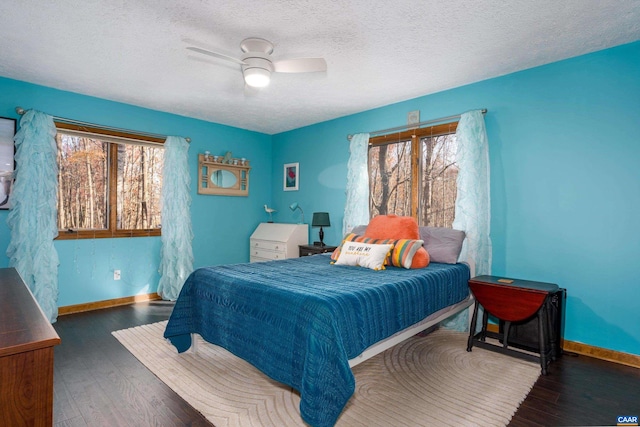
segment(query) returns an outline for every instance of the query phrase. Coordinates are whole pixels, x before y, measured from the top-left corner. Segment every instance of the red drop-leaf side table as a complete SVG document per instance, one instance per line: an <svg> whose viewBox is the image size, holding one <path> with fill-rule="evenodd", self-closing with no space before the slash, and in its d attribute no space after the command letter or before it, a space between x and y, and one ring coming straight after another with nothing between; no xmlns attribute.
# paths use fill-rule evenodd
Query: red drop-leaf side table
<svg viewBox="0 0 640 427"><path fill-rule="evenodd" d="M469 280L469 286L476 300L470 328L467 351L471 351L474 345L483 348L517 357L540 362L542 374L546 376L548 364L558 356L561 352L559 335L562 311L558 309L558 298L562 304L564 291L555 284L493 276L478 276ZM533 351L522 351L523 347L514 343L515 349L510 347L509 340L512 336L510 329L537 322L537 335L535 348L526 348ZM500 322L500 331L496 333L487 331L488 315L495 316ZM481 330L476 333L479 304L484 308ZM501 346L486 341L487 337L499 340Z"/></svg>

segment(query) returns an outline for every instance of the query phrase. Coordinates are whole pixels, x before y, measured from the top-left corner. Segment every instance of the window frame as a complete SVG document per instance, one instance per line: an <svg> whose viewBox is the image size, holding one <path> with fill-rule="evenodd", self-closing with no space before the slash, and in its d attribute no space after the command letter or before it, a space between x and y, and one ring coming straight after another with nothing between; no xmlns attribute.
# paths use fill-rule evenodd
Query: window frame
<svg viewBox="0 0 640 427"><path fill-rule="evenodd" d="M422 138L433 137L457 133L458 120L450 122L444 123L422 128L408 129L404 131L370 137L369 142L369 148L376 146L387 145L411 140L411 216L419 222L418 214L420 181L420 141ZM369 203L371 203L371 195L369 195ZM371 188L371 182L369 182L369 188ZM371 178L369 173L369 180Z"/></svg>
<svg viewBox="0 0 640 427"><path fill-rule="evenodd" d="M121 238L138 237L161 236L161 228L132 230L128 229L117 229L117 174L118 170L117 159L118 144L159 145L164 146L164 139L146 135L132 133L116 130L106 129L89 125L80 125L62 122L54 121L56 129L62 132L69 131L69 133L81 133L91 136L103 137L100 139L108 143L108 201L107 206L108 228L103 230L58 230L58 235L55 240L62 240L108 238Z"/></svg>

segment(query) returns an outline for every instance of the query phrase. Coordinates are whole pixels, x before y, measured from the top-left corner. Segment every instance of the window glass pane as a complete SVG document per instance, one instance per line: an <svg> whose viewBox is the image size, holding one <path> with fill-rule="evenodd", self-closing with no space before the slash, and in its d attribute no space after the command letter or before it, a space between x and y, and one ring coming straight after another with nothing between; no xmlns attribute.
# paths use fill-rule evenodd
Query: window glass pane
<svg viewBox="0 0 640 427"><path fill-rule="evenodd" d="M161 227L161 204L162 172L164 149L140 145L118 144L117 185L117 228L129 230L155 229Z"/></svg>
<svg viewBox="0 0 640 427"><path fill-rule="evenodd" d="M107 167L108 153L107 149L108 145L100 140L84 137L72 136L58 133L56 137L58 148L58 197L57 201L58 215L58 227L62 230L102 230L108 228L107 201L108 188Z"/></svg>
<svg viewBox="0 0 640 427"><path fill-rule="evenodd" d="M411 141L402 142L384 145L378 145L370 147L369 152L370 205L370 216L391 214L411 216Z"/></svg>
<svg viewBox="0 0 640 427"><path fill-rule="evenodd" d="M420 142L421 151L420 168L421 177L420 177L418 221L421 226L451 227L454 218L455 202L457 194L456 182L458 173L458 167L455 157L457 149L457 144L455 134L434 137L422 138Z"/></svg>

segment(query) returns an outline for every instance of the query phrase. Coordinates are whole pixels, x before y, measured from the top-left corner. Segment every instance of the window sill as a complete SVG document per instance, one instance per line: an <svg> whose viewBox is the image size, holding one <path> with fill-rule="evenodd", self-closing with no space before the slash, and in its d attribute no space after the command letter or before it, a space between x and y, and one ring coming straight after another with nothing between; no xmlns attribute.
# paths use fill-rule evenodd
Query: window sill
<svg viewBox="0 0 640 427"><path fill-rule="evenodd" d="M119 230L115 231L105 230L93 230L71 231L60 230L58 236L53 240L70 240L85 239L108 238L123 238L142 237L161 236L161 229L151 229L147 230Z"/></svg>

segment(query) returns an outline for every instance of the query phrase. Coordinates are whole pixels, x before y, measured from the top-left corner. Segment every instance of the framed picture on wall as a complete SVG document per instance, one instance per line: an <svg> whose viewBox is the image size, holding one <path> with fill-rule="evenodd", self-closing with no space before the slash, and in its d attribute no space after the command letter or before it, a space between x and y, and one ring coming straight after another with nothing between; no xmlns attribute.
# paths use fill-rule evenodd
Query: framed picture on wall
<svg viewBox="0 0 640 427"><path fill-rule="evenodd" d="M297 191L299 188L299 163L287 163L289 164L284 164L283 189L285 191Z"/></svg>
<svg viewBox="0 0 640 427"><path fill-rule="evenodd" d="M10 209L9 197L13 183L15 166L14 159L14 137L16 130L16 120L14 119L0 117L0 209Z"/></svg>

